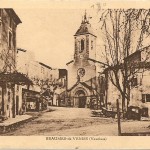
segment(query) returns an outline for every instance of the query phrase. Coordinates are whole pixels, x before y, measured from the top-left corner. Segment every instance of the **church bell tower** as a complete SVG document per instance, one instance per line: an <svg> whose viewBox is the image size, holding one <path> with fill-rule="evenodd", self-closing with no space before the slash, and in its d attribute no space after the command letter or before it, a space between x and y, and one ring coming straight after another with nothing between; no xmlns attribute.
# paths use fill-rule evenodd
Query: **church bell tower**
<svg viewBox="0 0 150 150"><path fill-rule="evenodd" d="M74 58L75 64L76 64L83 67L87 65L88 65L88 59L90 59L90 58L95 60L96 54L96 38L95 33L94 35L90 22L89 24L89 19L87 17L86 10L80 26L78 30L77 31L74 36L75 40L75 45Z"/></svg>
<svg viewBox="0 0 150 150"><path fill-rule="evenodd" d="M96 73L96 68L94 60L96 59L96 36L94 33L90 23L89 24L89 19L87 16L86 10L85 13L82 19L81 24L79 28L76 32L74 36L74 59L68 63L67 62L68 68L68 88L70 88L77 83L81 82L85 82L89 80L94 77L95 77Z"/></svg>

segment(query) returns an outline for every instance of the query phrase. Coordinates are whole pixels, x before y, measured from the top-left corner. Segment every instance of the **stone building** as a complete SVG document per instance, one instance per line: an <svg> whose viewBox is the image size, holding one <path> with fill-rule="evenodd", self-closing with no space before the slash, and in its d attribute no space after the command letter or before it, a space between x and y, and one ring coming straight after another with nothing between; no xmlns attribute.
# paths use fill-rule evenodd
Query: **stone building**
<svg viewBox="0 0 150 150"><path fill-rule="evenodd" d="M17 71L20 72L25 75L31 80L33 84L29 86L27 85L22 85L20 88L21 97L22 101L22 105L26 107L24 107L25 110L23 111L29 111L33 110L33 111L42 109L42 103L47 96L44 92L49 88L48 85L50 85L52 81L52 76L51 72L52 68L49 66L43 63L36 61L35 60L34 54L30 51L19 48L17 50ZM43 97L42 96L43 92L44 93ZM48 100L49 99L45 100L48 101Z"/></svg>
<svg viewBox="0 0 150 150"><path fill-rule="evenodd" d="M29 86L30 87L24 86L22 88L22 95L23 101L25 104L28 112L29 111L31 110L36 111L41 110L46 108L46 106L44 106L44 102L47 106L46 102L47 103L49 99L49 95L42 95L49 87L49 86L51 82L51 72L52 68L49 66L43 63L36 61L33 60L29 62L27 66L27 70L26 74L28 77L33 83L33 85Z"/></svg>
<svg viewBox="0 0 150 150"><path fill-rule="evenodd" d="M0 9L0 64L1 62L0 69L0 115L2 119L12 117L14 117L20 113L22 107L22 103L20 99L19 100L20 94L19 89L19 85L29 81L26 77L16 71L16 33L17 25L21 23L21 21L13 9Z"/></svg>
<svg viewBox="0 0 150 150"><path fill-rule="evenodd" d="M99 83L93 81L97 80L98 73L97 69L99 65L98 61L96 61L96 35L95 35L87 17L86 13L86 11L80 26L74 36L74 59L67 63L68 69L68 105L75 107L83 107L81 108L88 107L92 103L91 99L95 99L96 102L98 100L97 96L98 96L95 90L96 88L96 83Z"/></svg>
<svg viewBox="0 0 150 150"><path fill-rule="evenodd" d="M137 106L141 108L147 108L148 112L147 112L150 117L150 79L149 81L150 75L150 46L147 46L137 51L130 55L127 59L128 65L133 66L135 67L130 69L135 69L134 72L136 72L133 77L130 87L130 101L129 105L132 106Z"/></svg>
<svg viewBox="0 0 150 150"><path fill-rule="evenodd" d="M150 89L149 91L150 85L150 79L149 81L150 73L150 46L148 46L136 51L127 57L126 57L125 61L127 62L128 75L130 75L130 81L128 84L129 103L128 104L126 99L125 104L126 109L127 107L128 106L137 106L141 108L147 108L147 115L150 115ZM104 102L106 107L108 107L108 104L111 104L111 107L114 108L116 107L116 99L118 99L120 97L121 100L121 95L119 91L112 83L108 77L107 72L108 67L104 72L105 73L105 77L106 83L105 92L104 92L106 96ZM121 86L124 86L121 84L123 80L122 74L120 69L119 81ZM120 100L120 109L122 104L122 103Z"/></svg>
<svg viewBox="0 0 150 150"><path fill-rule="evenodd" d="M55 85L57 85L55 90L54 93L53 105L58 106L67 106L65 99L66 99L67 89L67 73L68 73L66 69L58 69L59 72L58 73L59 76L57 80L57 84Z"/></svg>
<svg viewBox="0 0 150 150"><path fill-rule="evenodd" d="M61 69L53 68L41 62L35 61L34 54L30 51L19 48L17 50L17 67L18 71L26 75L33 83L33 85L29 86L29 87L25 85L21 87L20 92L21 90L22 96L22 100L24 105L25 103L27 110L27 111L32 110L37 110L41 109L42 102L47 101L49 106L58 106L59 104L59 99L62 97L58 96L63 92L66 91L66 82L67 76L66 78L67 72L67 70L65 69Z"/></svg>

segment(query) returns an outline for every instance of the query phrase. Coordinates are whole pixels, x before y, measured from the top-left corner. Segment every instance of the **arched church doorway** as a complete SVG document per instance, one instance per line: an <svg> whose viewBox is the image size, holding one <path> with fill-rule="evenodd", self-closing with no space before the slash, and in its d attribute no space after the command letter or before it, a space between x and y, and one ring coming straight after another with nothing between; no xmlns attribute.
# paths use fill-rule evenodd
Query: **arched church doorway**
<svg viewBox="0 0 150 150"><path fill-rule="evenodd" d="M85 108L86 104L86 95L84 91L82 90L80 90L76 92L76 96L78 97L78 107L81 108Z"/></svg>

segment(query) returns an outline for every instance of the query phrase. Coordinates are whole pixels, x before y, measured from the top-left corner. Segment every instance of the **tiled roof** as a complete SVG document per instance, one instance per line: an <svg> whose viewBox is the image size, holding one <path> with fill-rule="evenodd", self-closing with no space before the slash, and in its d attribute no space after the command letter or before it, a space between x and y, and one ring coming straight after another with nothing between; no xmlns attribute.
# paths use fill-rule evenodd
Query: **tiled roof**
<svg viewBox="0 0 150 150"><path fill-rule="evenodd" d="M134 55L139 54L143 51L148 50L150 50L150 45L149 45L145 47L143 47L143 48L136 51L131 54L124 59L129 59L130 58Z"/></svg>
<svg viewBox="0 0 150 150"><path fill-rule="evenodd" d="M85 10L85 14L81 24L79 28L75 34L75 37L77 35L90 34L91 34L96 37L94 33L90 23L89 22L88 18L87 17L86 11Z"/></svg>
<svg viewBox="0 0 150 150"><path fill-rule="evenodd" d="M96 37L94 33L90 23L86 22L85 23L81 23L81 25L75 34L75 37L77 35L90 34L94 35Z"/></svg>

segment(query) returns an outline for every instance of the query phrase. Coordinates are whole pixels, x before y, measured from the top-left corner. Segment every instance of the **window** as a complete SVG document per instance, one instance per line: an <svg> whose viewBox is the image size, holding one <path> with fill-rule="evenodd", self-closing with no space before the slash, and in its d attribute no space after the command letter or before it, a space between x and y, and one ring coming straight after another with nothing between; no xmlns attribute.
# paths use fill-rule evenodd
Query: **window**
<svg viewBox="0 0 150 150"><path fill-rule="evenodd" d="M50 80L52 80L52 74L50 74Z"/></svg>
<svg viewBox="0 0 150 150"><path fill-rule="evenodd" d="M12 28L12 18L10 16L9 23L9 27Z"/></svg>
<svg viewBox="0 0 150 150"><path fill-rule="evenodd" d="M10 92L8 90L8 102L10 102Z"/></svg>
<svg viewBox="0 0 150 150"><path fill-rule="evenodd" d="M150 102L150 94L146 94L146 102Z"/></svg>
<svg viewBox="0 0 150 150"><path fill-rule="evenodd" d="M19 85L17 85L17 91L19 91Z"/></svg>
<svg viewBox="0 0 150 150"><path fill-rule="evenodd" d="M83 68L79 68L77 71L77 73L79 77L83 77L85 74L85 69Z"/></svg>
<svg viewBox="0 0 150 150"><path fill-rule="evenodd" d="M12 35L10 31L9 33L8 41L9 39L8 43L9 41L8 45L11 50L11 47Z"/></svg>
<svg viewBox="0 0 150 150"><path fill-rule="evenodd" d="M84 49L84 39L82 39L81 42L81 48L80 52L82 52Z"/></svg>
<svg viewBox="0 0 150 150"><path fill-rule="evenodd" d="M150 102L150 94L142 94L142 101L143 103L148 102Z"/></svg>
<svg viewBox="0 0 150 150"><path fill-rule="evenodd" d="M93 48L93 41L91 41L91 51Z"/></svg>
<svg viewBox="0 0 150 150"><path fill-rule="evenodd" d="M137 80L138 79L134 77L131 82L131 86L133 87L138 85Z"/></svg>
<svg viewBox="0 0 150 150"><path fill-rule="evenodd" d="M145 103L145 94L142 94L142 102Z"/></svg>
<svg viewBox="0 0 150 150"><path fill-rule="evenodd" d="M78 41L78 45L79 53L81 49L80 48L80 41Z"/></svg>

